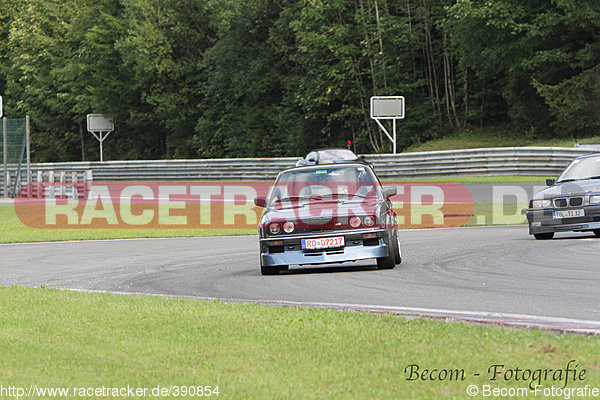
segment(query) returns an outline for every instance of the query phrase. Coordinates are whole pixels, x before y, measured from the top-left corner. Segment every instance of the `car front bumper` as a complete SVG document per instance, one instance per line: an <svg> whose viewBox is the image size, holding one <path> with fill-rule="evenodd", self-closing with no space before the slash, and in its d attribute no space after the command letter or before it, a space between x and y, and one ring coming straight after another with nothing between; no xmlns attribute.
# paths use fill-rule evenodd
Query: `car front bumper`
<svg viewBox="0 0 600 400"><path fill-rule="evenodd" d="M348 233L344 232L330 232L326 234L316 234L297 236L278 237L260 238L260 258L263 266L303 265L337 263L386 257L390 249L388 245L389 235L389 230L370 230L366 231ZM346 244L342 247L313 250L302 250L300 240L335 236L344 236ZM364 238L363 233L376 234L370 238ZM276 241L283 241L282 245L272 245Z"/></svg>
<svg viewBox="0 0 600 400"><path fill-rule="evenodd" d="M527 217L529 225L529 233L534 234L551 233L573 231L591 231L600 229L600 206L585 206L576 208L583 209L585 213L584 217L553 219L553 211L563 211L566 209L556 209L552 208L544 209L525 209L524 212Z"/></svg>

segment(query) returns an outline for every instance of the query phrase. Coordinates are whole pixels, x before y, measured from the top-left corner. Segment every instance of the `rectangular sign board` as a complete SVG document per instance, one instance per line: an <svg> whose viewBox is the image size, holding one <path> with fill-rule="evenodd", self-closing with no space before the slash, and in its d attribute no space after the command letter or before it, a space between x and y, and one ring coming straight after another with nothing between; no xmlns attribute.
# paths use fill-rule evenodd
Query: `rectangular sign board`
<svg viewBox="0 0 600 400"><path fill-rule="evenodd" d="M87 128L89 132L108 132L114 130L114 125L111 117L99 114L87 114Z"/></svg>
<svg viewBox="0 0 600 400"><path fill-rule="evenodd" d="M404 96L373 96L371 99L371 119L404 119Z"/></svg>

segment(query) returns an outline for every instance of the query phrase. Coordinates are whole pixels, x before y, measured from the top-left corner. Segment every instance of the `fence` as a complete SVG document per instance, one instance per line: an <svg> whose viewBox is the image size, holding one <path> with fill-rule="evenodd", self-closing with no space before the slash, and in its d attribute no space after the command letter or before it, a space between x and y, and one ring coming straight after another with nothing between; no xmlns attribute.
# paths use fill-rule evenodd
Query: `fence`
<svg viewBox="0 0 600 400"><path fill-rule="evenodd" d="M3 164L2 171L2 187L1 191L6 191L17 192L20 188L22 182L27 182L27 177L29 173L30 160L29 141L29 117L18 119L9 119L5 117L2 120L2 142L0 146L0 158ZM8 186L4 187L4 179L8 177L7 183L12 175L16 176L12 181L14 186Z"/></svg>
<svg viewBox="0 0 600 400"><path fill-rule="evenodd" d="M592 149L577 148L526 147L524 148L501 148L409 153L393 155L367 155L366 160L372 163L381 179L392 180L462 176L481 176L526 175L556 177L574 158L596 152ZM269 181L274 179L281 170L294 166L298 158L246 158L241 159L170 160L146 161L75 162L69 163L47 163L33 164L31 168L34 183L40 171L46 175L53 171L55 177L64 171L68 176L74 172L81 174L88 170L93 171L93 180L98 181L199 181L221 180L230 181Z"/></svg>
<svg viewBox="0 0 600 400"><path fill-rule="evenodd" d="M16 172L7 174L8 181L7 190L7 197L51 198L74 198L85 197L88 195L93 178L93 174L92 170L80 171L73 170L68 172L64 171L57 172L53 170L43 171L38 169L32 176L30 186L26 181L26 177L20 178ZM15 179L21 179L20 184L15 184ZM0 190L2 196L5 194Z"/></svg>

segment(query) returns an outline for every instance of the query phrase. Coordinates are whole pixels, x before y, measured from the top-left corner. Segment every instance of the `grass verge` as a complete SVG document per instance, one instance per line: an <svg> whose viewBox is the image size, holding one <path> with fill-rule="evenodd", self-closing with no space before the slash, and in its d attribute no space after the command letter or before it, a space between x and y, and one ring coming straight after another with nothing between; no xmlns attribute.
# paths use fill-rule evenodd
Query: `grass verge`
<svg viewBox="0 0 600 400"><path fill-rule="evenodd" d="M20 221L15 213L13 206L0 206L0 243L9 243L53 241L87 240L143 238L184 237L211 236L250 235L256 234L257 229L221 229L217 230L213 229L50 229L35 229L24 224Z"/></svg>
<svg viewBox="0 0 600 400"><path fill-rule="evenodd" d="M2 356L2 387L69 388L71 395L78 393L75 388L146 388L149 395L154 388L218 386L219 399L418 399L465 398L468 385L489 385L493 388L526 388L532 380L505 379L507 370L555 370L564 369L570 360L576 360L571 366L585 371L585 380L569 381L568 388L578 388L600 382L600 343L597 338L578 335L560 335L547 332L511 329L352 312L303 308L285 308L145 296L127 296L73 292L46 288L0 287L0 349ZM419 373L446 370L457 371L459 380L409 380L411 365L418 365ZM503 374L494 380L488 369L497 363L502 365ZM538 382L545 387L562 387L564 383L551 378Z"/></svg>
<svg viewBox="0 0 600 400"><path fill-rule="evenodd" d="M552 138L538 138L534 132L517 132L509 128L504 129L466 129L461 132L438 139L436 139L417 145L410 146L404 152L438 151L483 148L512 147L524 147L528 146L543 147L564 147L573 148L576 143L600 143L600 136L581 139L565 138L560 139Z"/></svg>
<svg viewBox="0 0 600 400"><path fill-rule="evenodd" d="M523 225L527 224L527 220L526 216L521 214L521 210L528 207L528 203L475 203L474 208L473 215L464 226L482 226L505 225Z"/></svg>

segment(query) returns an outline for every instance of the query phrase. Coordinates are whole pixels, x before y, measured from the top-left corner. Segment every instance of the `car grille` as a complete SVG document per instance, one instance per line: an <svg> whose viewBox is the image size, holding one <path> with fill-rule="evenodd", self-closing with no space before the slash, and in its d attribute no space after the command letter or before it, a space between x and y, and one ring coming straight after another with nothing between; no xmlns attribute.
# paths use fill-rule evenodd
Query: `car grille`
<svg viewBox="0 0 600 400"><path fill-rule="evenodd" d="M580 206L583 204L583 197L572 197L569 199L569 203L571 207L575 207Z"/></svg>
<svg viewBox="0 0 600 400"><path fill-rule="evenodd" d="M553 200L555 209L556 208L566 208L567 206L576 207L583 205L583 197L579 196L578 197L564 198L557 198Z"/></svg>
<svg viewBox="0 0 600 400"><path fill-rule="evenodd" d="M567 207L567 199L565 198L556 198L558 199L554 199L554 207L557 208L563 208Z"/></svg>
<svg viewBox="0 0 600 400"><path fill-rule="evenodd" d="M320 217L310 218L309 223L310 230L313 232L332 232L334 229L334 218Z"/></svg>

